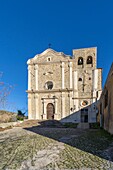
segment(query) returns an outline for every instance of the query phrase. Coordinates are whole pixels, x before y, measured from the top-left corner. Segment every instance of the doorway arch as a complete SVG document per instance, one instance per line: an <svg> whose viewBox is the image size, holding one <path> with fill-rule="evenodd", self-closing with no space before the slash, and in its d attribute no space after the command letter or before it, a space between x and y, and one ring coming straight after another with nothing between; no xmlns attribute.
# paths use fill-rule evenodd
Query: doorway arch
<svg viewBox="0 0 113 170"><path fill-rule="evenodd" d="M52 120L54 119L54 115L55 111L54 105L52 103L48 103L47 108L47 119Z"/></svg>

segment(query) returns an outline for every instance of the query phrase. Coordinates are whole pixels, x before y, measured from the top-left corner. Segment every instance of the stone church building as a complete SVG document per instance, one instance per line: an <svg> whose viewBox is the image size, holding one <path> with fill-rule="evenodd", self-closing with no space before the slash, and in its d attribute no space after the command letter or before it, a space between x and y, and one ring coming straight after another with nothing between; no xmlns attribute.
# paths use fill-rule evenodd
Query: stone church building
<svg viewBox="0 0 113 170"><path fill-rule="evenodd" d="M97 48L86 48L73 50L73 56L66 55L61 52L57 52L50 48L28 60L27 65L28 63L28 91L27 89L28 97L28 119L52 120L50 119L60 120L63 122L76 122L74 123L83 122L96 122L97 107L96 106L97 100L99 100L102 90L102 69L96 67L97 61Z"/></svg>

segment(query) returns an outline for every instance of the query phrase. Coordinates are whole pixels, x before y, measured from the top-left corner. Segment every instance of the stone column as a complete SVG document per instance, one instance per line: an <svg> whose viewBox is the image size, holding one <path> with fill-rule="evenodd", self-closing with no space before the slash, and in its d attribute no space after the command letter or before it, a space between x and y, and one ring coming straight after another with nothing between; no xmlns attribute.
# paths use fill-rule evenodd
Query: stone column
<svg viewBox="0 0 113 170"><path fill-rule="evenodd" d="M31 65L28 65L28 90L31 90Z"/></svg>
<svg viewBox="0 0 113 170"><path fill-rule="evenodd" d="M57 114L57 99L55 99L55 114Z"/></svg>
<svg viewBox="0 0 113 170"><path fill-rule="evenodd" d="M39 110L39 103L38 94L35 94L35 105L36 115L36 119L40 119Z"/></svg>
<svg viewBox="0 0 113 170"><path fill-rule="evenodd" d="M31 94L28 94L28 119L33 119L32 116L32 103Z"/></svg>
<svg viewBox="0 0 113 170"><path fill-rule="evenodd" d="M62 99L61 97L62 103L61 102L62 106L62 117L60 118L64 118L65 116L65 96L66 95L62 94Z"/></svg>
<svg viewBox="0 0 113 170"><path fill-rule="evenodd" d="M70 107L70 114L73 113L73 110L72 111L71 108L73 109L73 104L72 95L73 92L70 92L69 97Z"/></svg>
<svg viewBox="0 0 113 170"><path fill-rule="evenodd" d="M64 89L64 62L62 62L62 89Z"/></svg>
<svg viewBox="0 0 113 170"><path fill-rule="evenodd" d="M46 108L46 102L47 101L43 100L43 118L44 120L47 119Z"/></svg>
<svg viewBox="0 0 113 170"><path fill-rule="evenodd" d="M69 62L69 66L70 78L70 88L72 88L72 62Z"/></svg>
<svg viewBox="0 0 113 170"><path fill-rule="evenodd" d="M57 99L55 99L54 102L55 110L55 114L54 119L57 119Z"/></svg>
<svg viewBox="0 0 113 170"><path fill-rule="evenodd" d="M36 84L35 85L37 91L38 89L38 65L36 63L35 68L35 82Z"/></svg>
<svg viewBox="0 0 113 170"><path fill-rule="evenodd" d="M76 71L74 71L74 86L73 97L76 98L78 97L78 72ZM74 99L73 102L74 108L75 108L74 112L79 110L78 107L78 99Z"/></svg>

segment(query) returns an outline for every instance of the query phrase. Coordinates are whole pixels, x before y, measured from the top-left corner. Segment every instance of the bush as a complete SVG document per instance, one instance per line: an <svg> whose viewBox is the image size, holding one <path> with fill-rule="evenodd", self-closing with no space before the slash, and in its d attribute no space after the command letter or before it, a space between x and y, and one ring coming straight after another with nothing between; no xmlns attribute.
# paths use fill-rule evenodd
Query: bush
<svg viewBox="0 0 113 170"><path fill-rule="evenodd" d="M90 128L93 129L100 129L100 125L97 121L96 123L89 123Z"/></svg>
<svg viewBox="0 0 113 170"><path fill-rule="evenodd" d="M25 118L21 116L17 116L17 120L23 121L24 119Z"/></svg>
<svg viewBox="0 0 113 170"><path fill-rule="evenodd" d="M25 118L25 113L24 113L20 110L18 110L17 115L17 120L23 121L26 117Z"/></svg>

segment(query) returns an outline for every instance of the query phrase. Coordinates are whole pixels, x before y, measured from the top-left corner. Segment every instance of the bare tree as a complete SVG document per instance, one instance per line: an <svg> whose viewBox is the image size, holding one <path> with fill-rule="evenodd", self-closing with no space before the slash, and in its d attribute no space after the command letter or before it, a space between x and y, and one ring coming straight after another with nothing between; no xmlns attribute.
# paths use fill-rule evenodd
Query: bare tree
<svg viewBox="0 0 113 170"><path fill-rule="evenodd" d="M8 96L9 96L14 87L11 85L9 85L9 84L2 81L3 74L4 73L0 72L0 109L8 107L7 106L8 100Z"/></svg>

